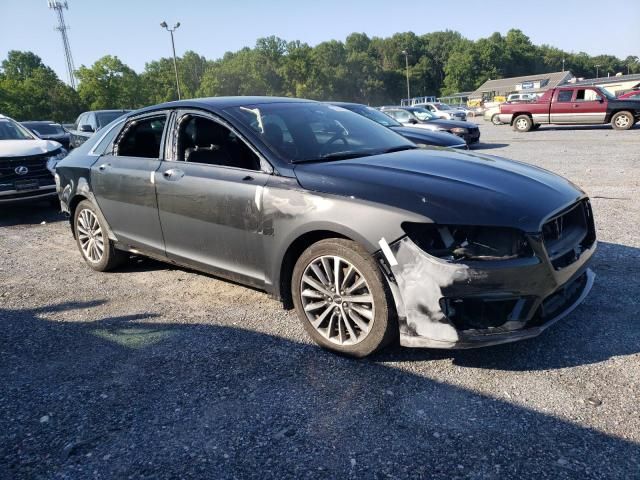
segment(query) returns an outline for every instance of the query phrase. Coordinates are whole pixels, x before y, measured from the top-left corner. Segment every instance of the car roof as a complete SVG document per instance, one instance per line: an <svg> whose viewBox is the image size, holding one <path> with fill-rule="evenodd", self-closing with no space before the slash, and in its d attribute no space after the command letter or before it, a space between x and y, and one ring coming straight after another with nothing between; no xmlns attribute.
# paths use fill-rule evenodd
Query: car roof
<svg viewBox="0 0 640 480"><path fill-rule="evenodd" d="M278 103L303 103L316 102L312 100L284 97L256 96L229 96L227 97L214 97L200 98L168 102L143 108L135 112L138 113L145 113L143 112L167 108L204 108L216 112L228 108L249 105L271 104Z"/></svg>

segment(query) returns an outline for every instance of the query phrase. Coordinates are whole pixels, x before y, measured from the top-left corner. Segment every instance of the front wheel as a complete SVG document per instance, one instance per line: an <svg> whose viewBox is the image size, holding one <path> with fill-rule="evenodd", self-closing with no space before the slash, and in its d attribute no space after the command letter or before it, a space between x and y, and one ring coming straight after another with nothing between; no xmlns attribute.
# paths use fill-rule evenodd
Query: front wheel
<svg viewBox="0 0 640 480"><path fill-rule="evenodd" d="M611 124L614 129L619 130L627 130L631 128L634 124L634 118L631 112L625 111L621 111L614 114L611 120Z"/></svg>
<svg viewBox="0 0 640 480"><path fill-rule="evenodd" d="M500 121L499 114L494 114L491 118L491 122L495 125L500 125L503 123Z"/></svg>
<svg viewBox="0 0 640 480"><path fill-rule="evenodd" d="M531 118L527 115L520 115L514 120L513 125L514 130L521 132L527 132L531 130L533 123Z"/></svg>
<svg viewBox="0 0 640 480"><path fill-rule="evenodd" d="M398 332L391 297L381 272L373 258L356 243L346 239L325 239L312 245L297 259L292 278L292 294L296 311L305 329L315 342L325 348L354 357L365 357L388 343Z"/></svg>
<svg viewBox="0 0 640 480"><path fill-rule="evenodd" d="M87 264L93 269L99 271L108 271L113 269L120 265L125 261L127 257L126 253L115 249L113 242L107 235L105 226L99 216L94 206L89 201L85 200L78 204L74 214L74 227L77 244L82 255Z"/></svg>

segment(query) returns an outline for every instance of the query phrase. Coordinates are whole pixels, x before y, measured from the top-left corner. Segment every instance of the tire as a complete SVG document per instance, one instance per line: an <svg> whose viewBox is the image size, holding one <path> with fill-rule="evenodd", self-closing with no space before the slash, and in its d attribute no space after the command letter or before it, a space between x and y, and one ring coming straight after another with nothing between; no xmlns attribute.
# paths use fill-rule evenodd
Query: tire
<svg viewBox="0 0 640 480"><path fill-rule="evenodd" d="M293 270L292 279L292 296L297 314L309 336L321 347L346 355L359 358L369 355L390 342L398 335L398 329L393 301L387 285L382 273L373 258L355 242L343 239L326 239L318 242L307 248L298 259ZM330 285L335 281L335 258L339 259L338 275L339 285L346 289L341 291ZM354 288L349 296L348 287Z"/></svg>
<svg viewBox="0 0 640 480"><path fill-rule="evenodd" d="M628 130L633 127L635 121L634 117L632 113L628 111L623 111L615 113L611 119L611 124L614 130Z"/></svg>
<svg viewBox="0 0 640 480"><path fill-rule="evenodd" d="M491 116L491 123L495 125L501 125L502 123L499 118L499 114L497 113Z"/></svg>
<svg viewBox="0 0 640 480"><path fill-rule="evenodd" d="M527 115L520 115L516 117L513 123L513 130L520 132L527 132L531 130L533 125L532 119Z"/></svg>
<svg viewBox="0 0 640 480"><path fill-rule="evenodd" d="M102 272L112 270L119 266L126 261L127 257L126 253L116 249L112 240L108 238L103 220L91 202L84 200L77 205L74 214L74 229L77 244L81 254L85 261L92 269Z"/></svg>

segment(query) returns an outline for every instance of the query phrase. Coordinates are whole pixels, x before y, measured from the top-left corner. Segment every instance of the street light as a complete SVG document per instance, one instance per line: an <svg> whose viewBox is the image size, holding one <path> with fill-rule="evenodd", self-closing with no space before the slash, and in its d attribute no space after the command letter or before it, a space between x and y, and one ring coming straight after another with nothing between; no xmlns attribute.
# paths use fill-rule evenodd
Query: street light
<svg viewBox="0 0 640 480"><path fill-rule="evenodd" d="M599 78L599 67L602 65L598 64L597 64L595 65L596 69L596 78Z"/></svg>
<svg viewBox="0 0 640 480"><path fill-rule="evenodd" d="M411 98L410 93L410 88L409 69L408 58L409 54L407 50L403 50L401 53L405 56L406 70L406 74L407 92L407 96L408 102Z"/></svg>
<svg viewBox="0 0 640 480"><path fill-rule="evenodd" d="M180 22L178 22L171 28L168 27L167 23L164 21L159 25L164 28L170 32L172 45L175 76L177 90L178 100L181 100L181 96L178 77L177 62L176 58L174 38L173 33L176 29L180 27Z"/></svg>

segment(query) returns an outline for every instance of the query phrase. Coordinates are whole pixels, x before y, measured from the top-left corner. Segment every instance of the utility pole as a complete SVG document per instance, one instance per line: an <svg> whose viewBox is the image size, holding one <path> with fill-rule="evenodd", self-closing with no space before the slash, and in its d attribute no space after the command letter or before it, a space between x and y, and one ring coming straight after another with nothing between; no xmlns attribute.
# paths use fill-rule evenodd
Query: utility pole
<svg viewBox="0 0 640 480"><path fill-rule="evenodd" d="M171 36L172 49L173 53L173 59L175 75L176 85L177 90L178 100L181 100L181 95L180 91L178 75L177 64L175 49L174 37L173 33L176 29L180 27L180 22L178 22L171 28L168 27L167 23L164 21L159 25L169 31Z"/></svg>
<svg viewBox="0 0 640 480"><path fill-rule="evenodd" d="M602 65L598 64L597 64L595 65L596 69L596 78L599 78L599 67Z"/></svg>
<svg viewBox="0 0 640 480"><path fill-rule="evenodd" d="M409 65L408 62L408 58L409 54L407 50L403 50L401 53L405 56L406 69L406 73L407 93L407 97L408 101L411 99L410 90Z"/></svg>
<svg viewBox="0 0 640 480"><path fill-rule="evenodd" d="M56 11L58 18L58 25L55 29L59 31L61 34L66 61L69 81L70 86L74 89L76 88L75 71L70 45L67 34L67 30L69 30L69 26L66 25L64 18L63 9L68 9L68 5L66 0L63 1L59 0L48 0L48 7Z"/></svg>
<svg viewBox="0 0 640 480"><path fill-rule="evenodd" d="M563 56L562 61L562 72L565 72L565 59Z"/></svg>

